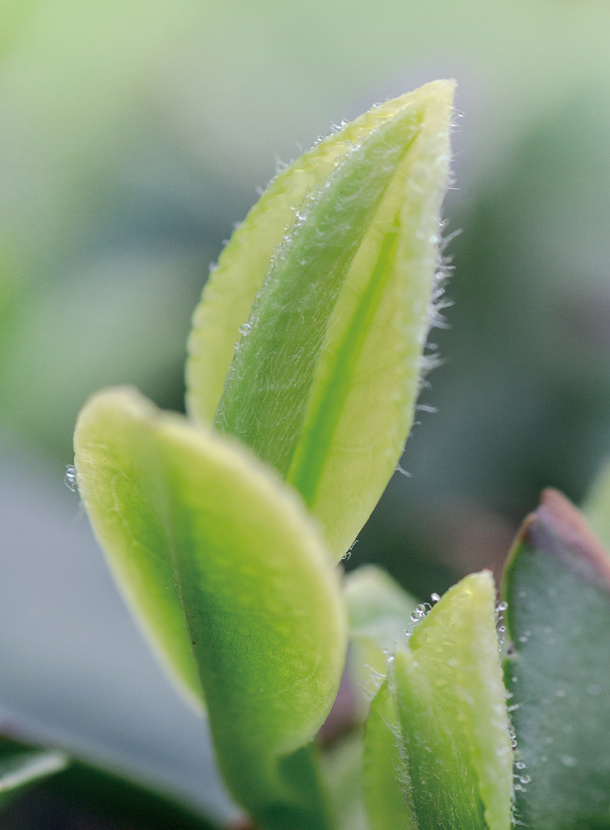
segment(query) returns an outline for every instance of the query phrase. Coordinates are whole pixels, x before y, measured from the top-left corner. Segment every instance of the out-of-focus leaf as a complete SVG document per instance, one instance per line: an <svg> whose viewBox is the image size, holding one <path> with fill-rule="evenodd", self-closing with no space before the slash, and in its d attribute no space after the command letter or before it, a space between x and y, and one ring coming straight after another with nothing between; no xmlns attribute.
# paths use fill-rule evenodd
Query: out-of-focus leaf
<svg viewBox="0 0 610 830"><path fill-rule="evenodd" d="M399 638L412 626L411 615L418 604L416 600L403 590L399 584L383 570L373 565L365 565L348 574L345 587L350 627L350 636L355 639L369 639L381 650L392 651Z"/></svg>
<svg viewBox="0 0 610 830"><path fill-rule="evenodd" d="M381 686L372 702L369 716L367 720L364 745L363 778L368 817L371 830L395 830L399 828L406 830L418 830L418 826L415 822L413 809L408 806L403 793L403 789L406 783L404 779L404 762L400 755L399 746L399 730L394 701L386 679Z"/></svg>
<svg viewBox="0 0 610 830"><path fill-rule="evenodd" d="M606 547L610 549L610 463L607 463L594 481L582 509L587 520L598 537L602 540Z"/></svg>
<svg viewBox="0 0 610 830"><path fill-rule="evenodd" d="M512 754L504 687L500 668L495 621L495 590L491 574L486 571L468 576L447 592L414 631L407 645L397 649L389 681L393 694L400 727L401 755L404 764L401 777L405 784L405 796L412 812L412 819L417 830L509 830L512 782Z"/></svg>
<svg viewBox="0 0 610 830"><path fill-rule="evenodd" d="M3 748L0 752L0 809L28 788L64 770L70 764L70 760L64 752L52 750L35 749L16 745L11 745Z"/></svg>
<svg viewBox="0 0 610 830"><path fill-rule="evenodd" d="M517 769L516 818L526 826L542 830L601 830L610 826L610 661L607 654L610 643L610 557L574 506L555 490L544 492L541 506L526 519L507 567L504 590L508 604L507 621L515 648L506 665L506 684L512 694L512 719L517 739Z"/></svg>
<svg viewBox="0 0 610 830"><path fill-rule="evenodd" d="M195 665L203 687L221 770L236 799L266 827L324 828L327 822L308 743L323 721L335 697L345 657L346 627L337 578L316 530L296 495L245 450L226 439L192 427L182 416L162 414L135 392L121 389L99 393L80 414L75 437L76 461L80 493L120 586L159 650L192 692Z"/></svg>
<svg viewBox="0 0 610 830"><path fill-rule="evenodd" d="M170 826L178 826L183 830L212 830L213 825L205 819L174 798L133 780L69 757L64 751L52 749L35 749L31 746L0 737L0 808L31 786L43 783L48 794L57 794L70 805L86 806L98 815L114 821L128 819L133 830L165 830Z"/></svg>
<svg viewBox="0 0 610 830"><path fill-rule="evenodd" d="M454 84L438 81L374 110L293 164L270 188L226 249L196 315L188 371L190 409L201 419L208 422L222 392L214 420L217 429L236 435L296 486L321 522L334 557L343 556L374 507L393 472L411 426L436 268L440 203L447 185L449 121Z"/></svg>
<svg viewBox="0 0 610 830"><path fill-rule="evenodd" d="M370 830L364 808L362 786L362 736L360 730L355 730L339 741L332 744L321 757L321 762L326 791L328 792L336 822L336 830Z"/></svg>
<svg viewBox="0 0 610 830"><path fill-rule="evenodd" d="M350 662L357 683L370 698L377 692L381 677L387 673L387 655L393 652L397 643L412 626L411 614L415 612L417 601L404 591L401 586L384 571L368 564L347 575L346 587L352 658Z"/></svg>

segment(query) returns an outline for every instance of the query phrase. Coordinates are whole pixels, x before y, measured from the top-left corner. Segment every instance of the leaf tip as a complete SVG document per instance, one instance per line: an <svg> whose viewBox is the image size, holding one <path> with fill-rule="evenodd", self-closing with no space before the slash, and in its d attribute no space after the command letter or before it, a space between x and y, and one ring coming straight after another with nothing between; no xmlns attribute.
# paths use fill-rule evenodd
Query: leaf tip
<svg viewBox="0 0 610 830"><path fill-rule="evenodd" d="M556 558L572 571L593 584L601 584L610 592L610 557L606 548L594 533L583 515L569 499L556 489L548 488L542 492L540 506L526 518L517 535L514 551L522 545L534 548Z"/></svg>

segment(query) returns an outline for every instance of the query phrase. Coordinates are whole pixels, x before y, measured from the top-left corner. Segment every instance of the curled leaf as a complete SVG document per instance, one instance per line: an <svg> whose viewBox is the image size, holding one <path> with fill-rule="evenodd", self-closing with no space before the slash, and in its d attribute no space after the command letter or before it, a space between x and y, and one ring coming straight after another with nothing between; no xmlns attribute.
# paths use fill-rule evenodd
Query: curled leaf
<svg viewBox="0 0 610 830"><path fill-rule="evenodd" d="M491 573L483 572L467 577L447 592L414 631L407 645L397 650L390 678L400 731L400 749L405 796L415 826L420 830L508 830L511 823L512 753L495 624L495 590Z"/></svg>
<svg viewBox="0 0 610 830"><path fill-rule="evenodd" d="M187 370L189 408L200 420L211 421L213 405L215 428L237 436L298 489L313 512L321 521L334 558L343 556L373 509L395 468L412 423L438 257L440 204L447 185L449 121L453 91L451 82L436 82L371 111L311 151L278 177L229 244L196 312Z"/></svg>

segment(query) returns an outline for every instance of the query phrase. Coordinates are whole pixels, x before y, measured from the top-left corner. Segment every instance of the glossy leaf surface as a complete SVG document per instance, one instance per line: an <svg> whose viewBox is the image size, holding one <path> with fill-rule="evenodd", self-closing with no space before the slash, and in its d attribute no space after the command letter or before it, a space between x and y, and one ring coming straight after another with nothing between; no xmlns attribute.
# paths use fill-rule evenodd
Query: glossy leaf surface
<svg viewBox="0 0 610 830"><path fill-rule="evenodd" d="M454 84L440 81L375 109L310 152L279 176L227 247L196 314L188 371L190 408L201 420L210 420L213 401L220 402L214 419L218 429L238 436L300 490L314 514L321 519L333 555L338 559L345 553L378 500L394 470L411 426L436 268L440 203L447 184L449 119ZM234 353L240 327L243 333Z"/></svg>
<svg viewBox="0 0 610 830"><path fill-rule="evenodd" d="M337 579L316 530L293 492L242 448L218 436L194 428L181 416L162 414L134 391L120 389L103 392L93 398L80 415L75 440L79 488L96 532L118 580L145 628L176 672L188 668L181 680L191 683L191 665L195 666L203 688L220 765L234 797L268 828L288 823L305 827L325 827L315 770L308 749L301 749L320 727L335 697L345 657L346 629ZM166 653L173 646L182 650L178 655ZM152 591L157 601L152 605L148 592Z"/></svg>
<svg viewBox="0 0 610 830"><path fill-rule="evenodd" d="M506 685L512 691L514 711L511 715L517 738L518 780L516 798L516 818L526 826L542 830L602 830L610 825L610 557L574 506L556 491L546 491L540 507L527 519L519 535L507 569L504 591L509 604L507 618L515 649L506 666Z"/></svg>
<svg viewBox="0 0 610 830"><path fill-rule="evenodd" d="M407 645L398 648L389 680L393 692L400 729L406 799L411 808L414 825L419 830L509 830L512 782L512 753L495 626L495 591L491 573L483 572L467 577L447 592L414 631Z"/></svg>

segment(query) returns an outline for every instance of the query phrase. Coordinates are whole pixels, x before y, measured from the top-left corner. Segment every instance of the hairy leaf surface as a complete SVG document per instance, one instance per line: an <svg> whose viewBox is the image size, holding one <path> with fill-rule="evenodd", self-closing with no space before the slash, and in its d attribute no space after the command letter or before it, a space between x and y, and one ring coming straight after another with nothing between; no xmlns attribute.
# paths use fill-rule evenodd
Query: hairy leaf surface
<svg viewBox="0 0 610 830"><path fill-rule="evenodd" d="M315 515L321 519L333 556L339 558L345 553L378 500L394 470L412 422L438 256L440 204L447 184L449 119L454 84L439 81L375 109L304 156L277 178L228 246L204 294L191 337L188 371L190 410L203 421L210 421L215 405L214 426L238 437L298 488Z"/></svg>
<svg viewBox="0 0 610 830"><path fill-rule="evenodd" d="M399 728L394 701L386 679L381 686L371 704L371 709L366 725L364 745L363 773L365 800L371 830L418 830L412 804L408 804L405 797L408 793L408 783L405 779L405 765L399 749Z"/></svg>
<svg viewBox="0 0 610 830"><path fill-rule="evenodd" d="M495 625L495 591L491 573L483 572L467 577L447 592L414 631L407 644L397 649L389 682L393 692L400 730L405 795L412 810L412 819L417 830L509 830L512 782L512 752Z"/></svg>

